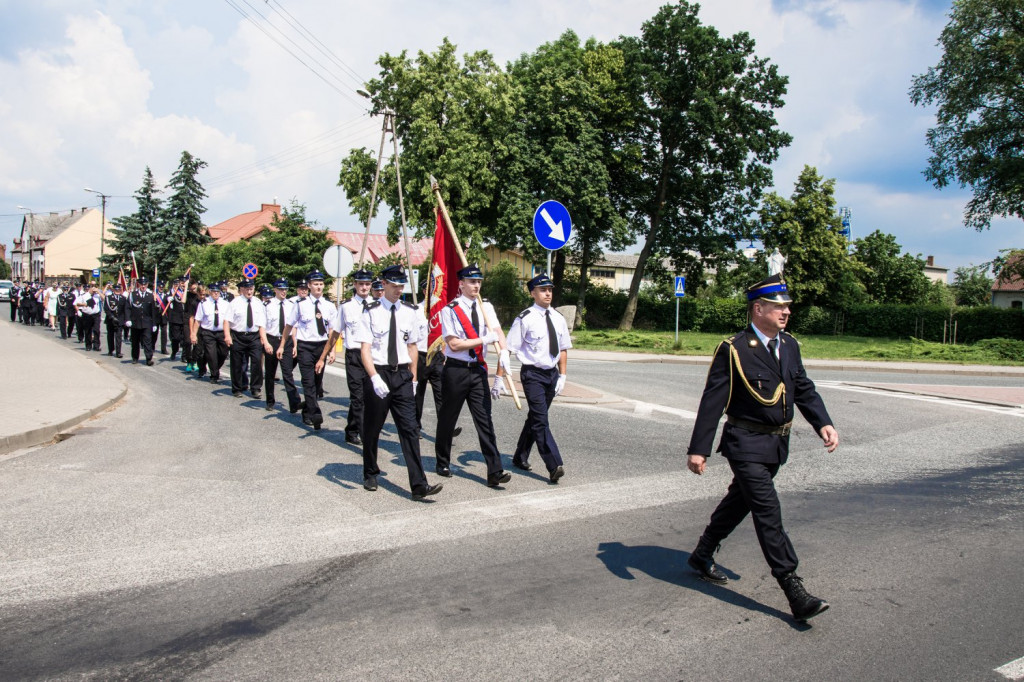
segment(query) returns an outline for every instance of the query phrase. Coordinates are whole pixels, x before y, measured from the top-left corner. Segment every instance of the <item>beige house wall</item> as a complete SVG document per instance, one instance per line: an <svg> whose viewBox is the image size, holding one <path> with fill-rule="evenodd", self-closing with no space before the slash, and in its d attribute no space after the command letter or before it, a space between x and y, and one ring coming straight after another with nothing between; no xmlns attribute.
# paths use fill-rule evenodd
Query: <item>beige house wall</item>
<svg viewBox="0 0 1024 682"><path fill-rule="evenodd" d="M45 255L44 266L46 275L50 277L66 275L78 275L85 269L90 270L99 267L100 241L102 213L96 209L88 209L84 215L65 230L46 243L44 251ZM110 225L108 220L103 238L109 238Z"/></svg>
<svg viewBox="0 0 1024 682"><path fill-rule="evenodd" d="M503 261L511 262L518 272L519 279L528 280L534 276L532 263L522 255L512 251L501 250L493 245L488 245L485 250L486 261L480 265L485 272Z"/></svg>
<svg viewBox="0 0 1024 682"><path fill-rule="evenodd" d="M999 308L1019 308L1024 307L1024 291L994 291L992 294L992 306Z"/></svg>

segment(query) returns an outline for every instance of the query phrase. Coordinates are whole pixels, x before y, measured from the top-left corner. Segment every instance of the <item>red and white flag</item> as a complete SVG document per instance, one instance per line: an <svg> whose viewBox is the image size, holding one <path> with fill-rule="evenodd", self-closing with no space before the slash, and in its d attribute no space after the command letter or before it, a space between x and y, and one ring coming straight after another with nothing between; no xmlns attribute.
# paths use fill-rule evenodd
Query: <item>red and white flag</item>
<svg viewBox="0 0 1024 682"><path fill-rule="evenodd" d="M429 315L428 345L432 345L441 336L441 323L440 318L441 310L459 294L457 272L463 266L455 244L443 223L439 212L435 211L437 217L429 282L430 286L427 293L427 308Z"/></svg>

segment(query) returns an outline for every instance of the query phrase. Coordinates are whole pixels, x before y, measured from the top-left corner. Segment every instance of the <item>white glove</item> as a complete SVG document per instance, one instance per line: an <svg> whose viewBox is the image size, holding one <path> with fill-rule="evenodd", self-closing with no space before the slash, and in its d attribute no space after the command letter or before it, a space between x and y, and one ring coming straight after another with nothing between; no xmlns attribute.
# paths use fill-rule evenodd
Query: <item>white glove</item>
<svg viewBox="0 0 1024 682"><path fill-rule="evenodd" d="M557 380L555 388L555 395L559 395L564 389L566 381L566 374L560 374Z"/></svg>
<svg viewBox="0 0 1024 682"><path fill-rule="evenodd" d="M499 355L499 365L507 374L511 374L510 353L508 349L502 349Z"/></svg>
<svg viewBox="0 0 1024 682"><path fill-rule="evenodd" d="M418 385L418 381L412 381L412 390L414 395L416 394Z"/></svg>
<svg viewBox="0 0 1024 682"><path fill-rule="evenodd" d="M375 394L382 399L386 397L391 392L384 380L379 374L375 374L371 379L371 381Z"/></svg>
<svg viewBox="0 0 1024 682"><path fill-rule="evenodd" d="M125 323L128 328L132 327L132 322L129 320Z"/></svg>
<svg viewBox="0 0 1024 682"><path fill-rule="evenodd" d="M153 326L152 328L152 332L156 333L158 328L157 326Z"/></svg>
<svg viewBox="0 0 1024 682"><path fill-rule="evenodd" d="M486 335L479 337L485 346L498 341L498 337L497 333L493 331L489 331Z"/></svg>
<svg viewBox="0 0 1024 682"><path fill-rule="evenodd" d="M502 378L496 376L493 383L491 391L492 398L496 401L502 394L506 393Z"/></svg>

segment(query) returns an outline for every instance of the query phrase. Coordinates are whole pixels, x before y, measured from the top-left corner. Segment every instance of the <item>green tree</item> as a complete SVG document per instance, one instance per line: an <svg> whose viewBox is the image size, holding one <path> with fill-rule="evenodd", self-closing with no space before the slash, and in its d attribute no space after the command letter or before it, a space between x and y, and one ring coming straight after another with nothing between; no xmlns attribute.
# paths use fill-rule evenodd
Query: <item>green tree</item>
<svg viewBox="0 0 1024 682"><path fill-rule="evenodd" d="M618 44L625 54L626 71L621 86L631 98L639 117L617 144L619 162L613 172L613 200L643 244L619 329L631 329L648 260L658 251L666 253L682 271L696 258L723 267L733 255L737 235L749 234L748 216L755 210L763 189L773 184L770 165L792 138L778 128L774 110L782 106L788 80L769 61L754 54L754 41L746 32L723 38L714 27L701 25L697 5L684 0L665 6L642 27L641 37L623 37Z"/></svg>
<svg viewBox="0 0 1024 682"><path fill-rule="evenodd" d="M991 304L992 296L993 279L987 276L988 266L964 266L954 269L954 281L951 287L955 295L955 301L957 306L986 306Z"/></svg>
<svg viewBox="0 0 1024 682"><path fill-rule="evenodd" d="M913 79L910 96L914 105L937 105L937 125L928 131L926 139L932 155L924 175L940 189L954 182L961 187L970 187L973 194L964 211L964 224L979 230L989 227L993 216L1024 218L1024 88L1020 79L1024 69L1024 7L1019 0L954 0L949 22L938 39L943 51L940 63Z"/></svg>
<svg viewBox="0 0 1024 682"><path fill-rule="evenodd" d="M223 280L232 281L240 280L242 267L254 259L253 242L243 240L223 245L215 244L186 246L179 254L179 259L175 265L175 271L182 273L190 266L194 264L191 276L194 280L209 283Z"/></svg>
<svg viewBox="0 0 1024 682"><path fill-rule="evenodd" d="M778 248L786 257L784 275L796 302L801 305L841 306L853 302L858 296L859 286L856 281L856 268L847 255L848 242L840 232L842 228L834 196L835 180L822 178L813 167L805 166L796 183L790 200L773 193L765 195L760 212L761 234L766 253ZM767 262L762 260L765 264L762 273L767 276Z"/></svg>
<svg viewBox="0 0 1024 682"><path fill-rule="evenodd" d="M127 277L132 264L131 253L135 253L135 260L140 270L140 275L151 272L156 262L151 252L152 237L160 230L163 215L162 202L157 195L161 192L155 185L151 169L147 166L144 172L142 185L134 194L138 207L135 213L110 219L114 229L110 232L111 237L104 242L108 248L101 259L105 268L124 268Z"/></svg>
<svg viewBox="0 0 1024 682"><path fill-rule="evenodd" d="M925 261L908 253L900 255L901 247L894 236L877 230L854 242L854 257L863 267L859 274L871 302L890 304L908 304L919 303L928 293L931 283L925 273Z"/></svg>
<svg viewBox="0 0 1024 682"><path fill-rule="evenodd" d="M171 269L177 260L182 249L191 245L203 245L209 241L202 223L202 215L206 210L201 201L207 196L197 177L199 171L207 166L205 162L183 150L177 170L166 187L170 194L161 216L151 237L150 248L152 259L158 266L161 273L171 274Z"/></svg>
<svg viewBox="0 0 1024 682"><path fill-rule="evenodd" d="M12 272L11 266L4 259L0 259L0 279L10 279Z"/></svg>
<svg viewBox="0 0 1024 682"><path fill-rule="evenodd" d="M435 201L428 177L433 174L438 180L452 219L462 242L471 242L478 256L485 241L494 235L501 189L498 171L512 151L506 141L520 98L517 88L486 51L465 55L461 62L456 56L456 46L446 38L435 53L420 52L414 63L404 51L398 55L385 54L378 59L380 77L366 84L372 103L372 113L381 113L386 109L394 111L397 133L402 144L401 169L407 217L410 227L422 234L434 230L434 207ZM355 214L365 222L377 159L365 148L352 151L342 163L338 185L343 187ZM397 213L398 195L393 163L382 176L378 196ZM388 226L389 241L396 244L400 229L400 217L394 216Z"/></svg>
<svg viewBox="0 0 1024 682"><path fill-rule="evenodd" d="M546 256L530 229L537 206L546 199L556 199L568 206L574 224L570 243L555 254L552 276L556 291L561 293L566 257L570 257L581 273L574 297L577 308L576 326L581 325L588 282L588 268L602 256L602 244L618 250L632 241L626 219L617 212L611 200L611 166L615 161L615 150L609 142L627 131L631 103L620 86L625 66L622 50L590 39L582 46L576 34L568 30L556 41L541 46L533 54L524 54L508 68L524 99L508 139L510 148L515 150L500 173L503 179L496 242L501 248L518 248L535 262L543 262Z"/></svg>
<svg viewBox="0 0 1024 682"><path fill-rule="evenodd" d="M251 260L259 269L258 284L271 284L280 277L286 277L292 285L300 279L305 278L312 270L323 270L323 256L327 249L335 244L326 232L317 228L318 222L307 218L305 205L293 199L289 207L273 218L272 229L264 230L259 239L253 240ZM333 278L328 276L325 280L325 291L332 291Z"/></svg>

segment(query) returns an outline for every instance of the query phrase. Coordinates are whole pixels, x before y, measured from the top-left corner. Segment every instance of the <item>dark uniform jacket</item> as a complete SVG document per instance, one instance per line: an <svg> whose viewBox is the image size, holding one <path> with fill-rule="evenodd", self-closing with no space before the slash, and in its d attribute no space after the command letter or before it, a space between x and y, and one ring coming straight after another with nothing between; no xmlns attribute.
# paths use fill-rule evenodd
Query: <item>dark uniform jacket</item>
<svg viewBox="0 0 1024 682"><path fill-rule="evenodd" d="M169 294L169 303L164 314L169 324L176 325L182 325L186 322L185 309L185 303L172 294Z"/></svg>
<svg viewBox="0 0 1024 682"><path fill-rule="evenodd" d="M786 331L779 334L779 364L771 355L752 328L748 329L721 343L716 350L708 375L687 453L709 456L719 421L723 414L760 425L767 429L783 426L793 421L796 406L818 434L823 426L832 424L823 402L804 369L798 344ZM762 433L728 423L724 427L718 450L724 456L733 460L784 464L788 457L789 435Z"/></svg>
<svg viewBox="0 0 1024 682"><path fill-rule="evenodd" d="M74 303L75 297L69 293L61 292L57 297L58 317L66 317L74 315Z"/></svg>
<svg viewBox="0 0 1024 682"><path fill-rule="evenodd" d="M113 326L118 327L123 326L126 320L127 299L124 295L110 294L104 297L103 312L104 310L105 321L108 326Z"/></svg>
<svg viewBox="0 0 1024 682"><path fill-rule="evenodd" d="M144 295L141 291L134 291L129 295L130 317L133 327L140 328L158 326L161 315L161 311L151 291L147 291Z"/></svg>

